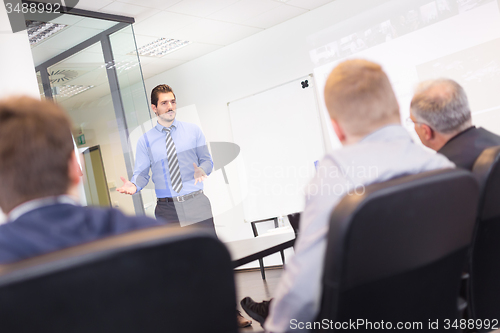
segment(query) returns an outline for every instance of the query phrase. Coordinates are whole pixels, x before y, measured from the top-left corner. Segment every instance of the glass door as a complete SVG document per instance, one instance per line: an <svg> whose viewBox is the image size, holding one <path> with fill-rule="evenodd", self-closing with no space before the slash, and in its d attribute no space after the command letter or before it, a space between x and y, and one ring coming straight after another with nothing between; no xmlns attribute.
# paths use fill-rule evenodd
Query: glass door
<svg viewBox="0 0 500 333"><path fill-rule="evenodd" d="M84 177L85 201L90 205L113 206L129 214L142 214L146 211L150 215L154 215L154 205L150 204L153 191L149 189L133 196L124 195L115 190L122 185L120 177L131 178L133 172L135 144L139 136L151 127L151 117L132 28L131 24L65 14L51 23L67 25L56 34L45 41L34 43L32 48L41 95L51 98L67 111L74 125L73 136L81 157ZM39 28L44 22L26 22ZM68 42L68 34L75 37L70 40L78 42ZM147 199L148 204L144 207L143 198Z"/></svg>

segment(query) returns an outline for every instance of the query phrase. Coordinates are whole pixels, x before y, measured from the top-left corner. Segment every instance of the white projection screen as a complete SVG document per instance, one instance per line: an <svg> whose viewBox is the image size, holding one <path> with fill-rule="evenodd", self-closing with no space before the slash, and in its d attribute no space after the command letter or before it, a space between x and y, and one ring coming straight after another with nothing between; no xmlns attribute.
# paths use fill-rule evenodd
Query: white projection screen
<svg viewBox="0 0 500 333"><path fill-rule="evenodd" d="M463 86L468 95L474 123L500 135L500 13L498 0L393 0L359 14L310 36L309 40L311 60L315 65L314 73L321 112L326 112L322 93L327 76L334 66L343 60L351 58L361 58L371 60L381 64L389 76L399 101L402 121L409 116L409 106L415 86L418 82L429 79L444 77L453 79ZM338 142L329 132L333 147L338 146ZM407 127L410 132L414 133L413 128Z"/></svg>

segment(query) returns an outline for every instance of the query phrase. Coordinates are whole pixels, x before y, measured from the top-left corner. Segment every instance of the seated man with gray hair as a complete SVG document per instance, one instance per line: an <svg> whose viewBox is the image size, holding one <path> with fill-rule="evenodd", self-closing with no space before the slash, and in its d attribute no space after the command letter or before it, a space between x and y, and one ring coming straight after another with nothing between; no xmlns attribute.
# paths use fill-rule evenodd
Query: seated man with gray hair
<svg viewBox="0 0 500 333"><path fill-rule="evenodd" d="M477 128L472 125L470 109L467 96L463 88L456 82L450 79L436 79L423 82L418 86L410 106L410 119L414 124L416 133L424 145L444 155L458 166L471 171L474 163L483 150L489 147L500 145L500 136L481 128Z"/></svg>

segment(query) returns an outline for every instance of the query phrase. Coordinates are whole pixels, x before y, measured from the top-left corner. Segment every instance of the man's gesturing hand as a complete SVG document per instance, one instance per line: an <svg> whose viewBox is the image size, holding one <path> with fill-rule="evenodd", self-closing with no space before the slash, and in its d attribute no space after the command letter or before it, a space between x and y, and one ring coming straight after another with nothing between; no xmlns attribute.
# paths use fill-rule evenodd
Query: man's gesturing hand
<svg viewBox="0 0 500 333"><path fill-rule="evenodd" d="M200 182L204 181L207 177L206 173L204 171L201 167L199 167L194 163L193 162L194 169L194 173L195 185L199 182Z"/></svg>
<svg viewBox="0 0 500 333"><path fill-rule="evenodd" d="M123 177L120 177L124 184L123 185L123 186L116 189L118 192L131 195L137 192L137 188L136 185L131 182Z"/></svg>

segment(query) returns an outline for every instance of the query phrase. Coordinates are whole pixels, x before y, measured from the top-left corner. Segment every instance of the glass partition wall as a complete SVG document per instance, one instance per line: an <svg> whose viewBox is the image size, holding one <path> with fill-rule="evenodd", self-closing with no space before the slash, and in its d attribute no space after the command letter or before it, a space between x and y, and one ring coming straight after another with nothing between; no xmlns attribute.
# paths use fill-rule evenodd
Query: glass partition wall
<svg viewBox="0 0 500 333"><path fill-rule="evenodd" d="M151 117L132 27L133 19L129 18L72 9L71 13L67 13L49 22L26 20L41 95L48 99L52 99L67 111L73 123L73 137L79 152L84 176L82 195L88 205L114 206L129 214L153 214L152 190L146 190L133 196L117 193L116 188L121 186L120 176L130 179L133 173L135 144L142 133L151 127ZM46 31L54 31L50 35Z"/></svg>

